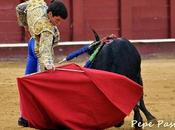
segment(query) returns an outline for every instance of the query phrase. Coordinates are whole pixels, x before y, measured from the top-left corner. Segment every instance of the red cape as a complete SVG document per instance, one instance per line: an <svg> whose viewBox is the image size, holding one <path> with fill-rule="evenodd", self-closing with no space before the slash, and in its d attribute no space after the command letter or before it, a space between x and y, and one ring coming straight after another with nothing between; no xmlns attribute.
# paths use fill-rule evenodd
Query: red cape
<svg viewBox="0 0 175 130"><path fill-rule="evenodd" d="M19 78L17 78L20 97L20 106L23 117L28 120L30 127L41 129L54 129L58 130L59 125L63 125L73 130L98 130L107 128L112 126L122 121L131 111L137 103L142 95L143 91L142 87L137 84L124 76L108 72L91 69L84 68L79 66L75 64L69 64L64 66L58 67L56 71L51 71L51 70L26 76Z"/></svg>

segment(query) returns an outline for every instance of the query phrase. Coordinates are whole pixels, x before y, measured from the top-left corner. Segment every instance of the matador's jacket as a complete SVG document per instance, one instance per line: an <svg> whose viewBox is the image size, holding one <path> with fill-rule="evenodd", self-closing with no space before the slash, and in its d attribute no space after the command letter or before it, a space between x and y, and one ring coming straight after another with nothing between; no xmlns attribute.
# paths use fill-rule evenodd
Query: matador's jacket
<svg viewBox="0 0 175 130"><path fill-rule="evenodd" d="M32 37L34 37L36 42L35 47L35 54L37 55L39 63L39 67L40 71L41 71L45 70L45 66L48 65L53 64L54 60L53 55L53 48L56 43L58 43L58 42L60 38L60 34L56 26L52 25L52 24L48 18L47 13L47 8L48 8L44 0L29 0L25 2L20 4L16 7L19 24L23 26L27 26L30 33Z"/></svg>

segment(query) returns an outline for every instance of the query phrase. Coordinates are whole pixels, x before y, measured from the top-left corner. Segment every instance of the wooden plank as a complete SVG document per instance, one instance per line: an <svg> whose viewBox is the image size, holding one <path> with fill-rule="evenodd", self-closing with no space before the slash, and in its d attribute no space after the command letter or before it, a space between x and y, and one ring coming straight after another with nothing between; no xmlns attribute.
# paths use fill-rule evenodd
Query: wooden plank
<svg viewBox="0 0 175 130"><path fill-rule="evenodd" d="M143 0L142 1L138 0L134 0L132 4L131 11L130 10L132 16L131 27L132 38L134 39L153 38L168 38L169 36L169 18L168 9L169 7L168 0L159 0L159 2L155 1L151 1Z"/></svg>
<svg viewBox="0 0 175 130"><path fill-rule="evenodd" d="M101 37L105 36L107 34L113 33L117 35L118 36L120 36L120 16L118 15L119 13L119 0L113 0L107 1L95 0L97 1L91 0L84 0L84 11L83 9L84 14L85 24L84 23L85 33L85 39L80 39L83 40L90 40L94 39L93 35L91 31L90 27L94 28Z"/></svg>
<svg viewBox="0 0 175 130"><path fill-rule="evenodd" d="M121 36L123 37L132 38L132 15L131 6L133 1L131 0L121 0L121 8L120 12L121 16L120 14L121 18Z"/></svg>
<svg viewBox="0 0 175 130"><path fill-rule="evenodd" d="M175 37L175 14L174 16L175 8L175 0L169 0L170 2L170 36L171 38Z"/></svg>
<svg viewBox="0 0 175 130"><path fill-rule="evenodd" d="M73 15L72 13L73 17L72 15L73 21L72 25L73 29L73 33L72 36L73 34L73 38L74 42L76 40L80 40L84 39L84 21L85 19L83 11L84 0L76 0L74 1L73 2Z"/></svg>
<svg viewBox="0 0 175 130"><path fill-rule="evenodd" d="M15 9L17 4L20 3L20 0L12 0L14 1L8 0L4 0L6 1L1 1L0 8L0 41L3 42L21 42L22 38L22 32L20 28L17 23L16 14Z"/></svg>

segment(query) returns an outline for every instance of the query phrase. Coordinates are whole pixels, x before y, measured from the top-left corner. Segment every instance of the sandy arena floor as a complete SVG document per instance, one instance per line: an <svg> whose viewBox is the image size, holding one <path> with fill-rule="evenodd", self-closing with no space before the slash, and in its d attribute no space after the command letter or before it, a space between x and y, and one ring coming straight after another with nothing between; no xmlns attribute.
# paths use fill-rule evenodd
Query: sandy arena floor
<svg viewBox="0 0 175 130"><path fill-rule="evenodd" d="M154 116L156 116L158 120L163 120L168 123L174 123L174 128L170 128L170 125L165 128L161 127L159 129L157 125L155 125L151 128L146 126L145 130L151 130L149 129L160 130L174 130L175 128L175 59L162 59L158 58L160 59L147 59L142 61L142 76L144 81L145 101L146 104L148 109L152 112ZM21 76L23 75L25 62L17 61L4 61L6 62L1 61L0 64L0 130L31 130L33 129L19 127L17 124L17 120L19 115L18 105L19 107L18 96L18 92L16 82L16 77ZM119 130L130 130L131 128L131 122L133 114L132 112L131 115L124 120L126 121L125 125L120 128ZM116 130L118 129L112 128L110 129L107 130ZM163 124L166 125L165 123Z"/></svg>

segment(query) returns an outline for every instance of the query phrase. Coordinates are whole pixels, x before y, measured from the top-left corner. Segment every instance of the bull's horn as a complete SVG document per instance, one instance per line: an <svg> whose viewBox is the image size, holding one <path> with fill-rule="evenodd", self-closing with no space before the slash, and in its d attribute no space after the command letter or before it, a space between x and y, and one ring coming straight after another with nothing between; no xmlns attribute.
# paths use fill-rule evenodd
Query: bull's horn
<svg viewBox="0 0 175 130"><path fill-rule="evenodd" d="M100 37L99 36L95 30L91 28L91 30L92 30L95 37L96 42L97 41L100 41Z"/></svg>

